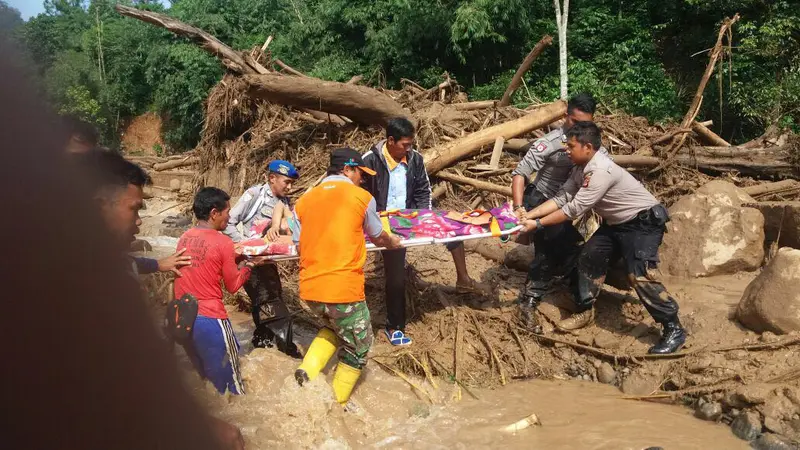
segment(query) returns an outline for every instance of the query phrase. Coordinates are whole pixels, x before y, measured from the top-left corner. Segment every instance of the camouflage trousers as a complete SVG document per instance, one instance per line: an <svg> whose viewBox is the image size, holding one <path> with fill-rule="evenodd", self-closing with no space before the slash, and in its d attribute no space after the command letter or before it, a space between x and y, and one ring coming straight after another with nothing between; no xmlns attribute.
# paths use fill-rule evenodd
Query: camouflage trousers
<svg viewBox="0 0 800 450"><path fill-rule="evenodd" d="M308 305L313 313L322 318L328 327L332 329L339 339L341 345L338 356L340 361L345 363L352 367L359 369L366 365L368 353L373 341L373 334L370 313L365 301L361 301L349 303L327 303L307 301Z"/></svg>

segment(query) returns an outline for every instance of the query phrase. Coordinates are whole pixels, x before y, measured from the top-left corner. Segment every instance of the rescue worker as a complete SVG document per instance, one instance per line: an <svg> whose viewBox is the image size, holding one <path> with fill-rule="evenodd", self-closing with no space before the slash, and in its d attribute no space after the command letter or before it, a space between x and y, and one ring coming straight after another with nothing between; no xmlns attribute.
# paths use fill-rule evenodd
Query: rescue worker
<svg viewBox="0 0 800 450"><path fill-rule="evenodd" d="M567 153L577 167L557 195L531 211L524 223L527 231L538 232L574 219L593 209L603 219L603 223L581 250L577 267L577 284L574 294L576 312L558 324L558 328L568 331L584 327L594 322L593 304L603 284L609 265L619 258L624 260L629 280L642 303L657 323L662 324L663 332L660 341L649 349L649 353L656 354L674 353L685 344L686 334L679 321L677 303L659 280L657 268L659 247L669 219L667 210L651 193L626 170L618 166L605 154L598 151L601 144L601 131L593 122L576 122L567 133Z"/></svg>
<svg viewBox="0 0 800 450"><path fill-rule="evenodd" d="M300 357L297 347L293 341L292 318L282 296L282 286L277 266L273 264L267 264L254 268L250 277L245 284L244 288L251 301L251 311L255 327L252 340L253 347L277 347L279 351L296 358ZM247 190L230 211L230 218L223 233L229 237L236 243L249 239L261 237L268 231L276 205L279 201L289 206L288 194L291 190L293 182L299 178L296 168L288 161L276 160L269 163L266 183L254 186ZM242 225L242 233L236 227Z"/></svg>
<svg viewBox="0 0 800 450"><path fill-rule="evenodd" d="M513 172L512 187L513 207L518 218L522 220L527 212L555 196L569 177L574 165L565 152L566 134L576 121L592 121L596 106L594 98L589 93L582 93L574 96L568 101L566 118L562 127L554 130L530 144L527 152ZM555 278L569 276L577 258L583 238L571 222L564 222L533 235L532 239L535 250L535 255L519 300L521 320L525 326L537 332L541 329L534 313ZM533 173L537 173L535 179L529 180Z"/></svg>
<svg viewBox="0 0 800 450"><path fill-rule="evenodd" d="M431 209L431 187L422 155L414 149L415 127L408 119L401 117L389 119L386 129L386 139L379 141L363 157L365 164L377 174L365 182L365 189L375 198L378 211L402 209ZM406 268L406 250L382 253L384 263L386 306L387 311L384 333L391 344L397 346L410 345L413 341L405 334L406 316ZM463 292L489 293L491 288L475 281L470 277L467 269L465 248L462 242L453 242L446 245L452 256L456 270L456 287Z"/></svg>
<svg viewBox="0 0 800 450"><path fill-rule="evenodd" d="M298 200L295 211L300 226L299 247L300 260L299 295L314 313L326 322L327 327L322 329L312 342L301 364L295 373L296 381L301 385L316 378L340 345L339 360L331 386L338 404L346 405L363 367L373 340L373 334L369 310L365 301L363 268L366 260L365 233L376 246L392 249L400 248L400 238L385 233L377 212L375 199L361 187L364 175L375 175L374 171L367 167L358 152L348 147L332 152L326 178Z"/></svg>

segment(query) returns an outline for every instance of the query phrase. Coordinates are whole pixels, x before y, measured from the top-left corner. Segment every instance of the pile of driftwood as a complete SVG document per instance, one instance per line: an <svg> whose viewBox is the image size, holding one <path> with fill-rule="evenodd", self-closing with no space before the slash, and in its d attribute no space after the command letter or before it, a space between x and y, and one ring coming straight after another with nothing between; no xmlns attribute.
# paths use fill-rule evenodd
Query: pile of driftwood
<svg viewBox="0 0 800 450"><path fill-rule="evenodd" d="M549 126L557 125L567 111L562 100L521 109L510 106L510 100L538 55L550 45L553 39L546 35L525 58L501 100L469 102L456 81L444 73L441 84L427 89L405 79L399 91L360 86L361 76L344 83L326 81L303 74L272 55L269 49L270 37L262 47L243 52L232 49L204 31L161 14L118 5L118 13L142 20L186 37L216 56L230 71L209 95L202 140L196 151L199 173L197 184L216 184L236 194L261 178L266 164L273 158L289 158L298 165L303 176L299 192L314 184L323 175L329 149L346 145L365 151L383 136L381 127L391 117L406 116L418 125L417 142L435 186L434 196L462 205L474 206L501 203L510 195L510 173L531 139L542 136ZM596 119L604 131L604 143L620 165L636 172L649 187L666 200L690 191L713 176L725 176L740 185L753 185L752 179L772 180L798 177L798 140L777 135L775 130L747 144L734 147L711 130L712 122L695 121L709 75L724 53L723 39L739 16L724 22L716 46L711 50L708 68L686 117L678 126L653 126L643 119L612 112ZM766 189L762 194L797 195L796 189L782 185Z"/></svg>

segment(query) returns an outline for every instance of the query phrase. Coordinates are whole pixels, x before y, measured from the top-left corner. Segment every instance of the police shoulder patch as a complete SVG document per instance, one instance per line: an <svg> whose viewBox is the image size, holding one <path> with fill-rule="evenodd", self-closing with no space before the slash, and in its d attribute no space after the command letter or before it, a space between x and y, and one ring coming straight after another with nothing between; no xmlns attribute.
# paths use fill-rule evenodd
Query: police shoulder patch
<svg viewBox="0 0 800 450"><path fill-rule="evenodd" d="M547 149L547 145L543 142L540 142L535 145L535 151L540 152L542 152L546 150Z"/></svg>
<svg viewBox="0 0 800 450"><path fill-rule="evenodd" d="M582 186L584 188L585 188L589 186L591 175L591 173L584 175L584 178Z"/></svg>

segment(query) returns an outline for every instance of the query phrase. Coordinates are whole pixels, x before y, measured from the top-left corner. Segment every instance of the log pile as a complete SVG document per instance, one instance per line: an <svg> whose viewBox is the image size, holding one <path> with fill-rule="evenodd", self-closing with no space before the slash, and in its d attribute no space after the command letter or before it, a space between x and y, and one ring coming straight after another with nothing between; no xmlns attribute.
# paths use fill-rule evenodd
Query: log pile
<svg viewBox="0 0 800 450"><path fill-rule="evenodd" d="M294 161L303 175L296 192L299 194L315 183L325 171L329 150L346 145L365 152L384 136L381 127L390 117L407 116L418 126L417 147L422 152L439 200L451 207L490 206L507 201L513 168L527 149L527 143L555 127L566 112L566 105L561 101L520 109L510 105L510 98L524 74L553 40L546 35L525 58L501 100L469 102L456 81L445 72L442 83L427 89L410 80L403 80L403 88L397 91L358 85L359 78L342 83L311 78L271 55L267 45L244 52L236 51L204 31L161 14L118 5L118 13L151 23L194 41L215 56L230 71L209 95L202 139L195 156L179 162L169 161L152 164L155 171L195 161L199 172L197 185L216 184L236 195L260 179L269 160L280 158ZM769 141L765 136L757 142L734 147L709 128L714 123L695 121L698 96L680 125L650 125L646 119L615 113L597 116L597 122L604 131L604 143L621 166L628 168L667 203L716 176L725 176L741 185L756 184L748 178L771 180L798 178L798 140ZM503 152L490 161L493 144L500 138L504 139ZM729 29L735 22L735 17L723 25Z"/></svg>

